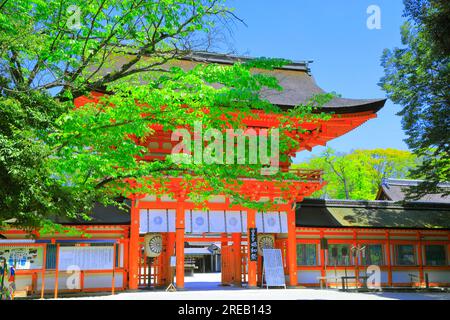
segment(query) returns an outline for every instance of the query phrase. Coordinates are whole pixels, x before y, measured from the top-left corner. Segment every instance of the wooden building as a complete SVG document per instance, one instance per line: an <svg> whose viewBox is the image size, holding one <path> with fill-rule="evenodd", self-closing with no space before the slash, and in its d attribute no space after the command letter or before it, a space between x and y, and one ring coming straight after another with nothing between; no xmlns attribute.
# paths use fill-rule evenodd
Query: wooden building
<svg viewBox="0 0 450 320"><path fill-rule="evenodd" d="M39 240L23 243L24 233L15 229L0 232L6 239L0 240L0 247L38 247L43 253L31 259L43 261L35 267L17 271L18 285L35 292L41 290L77 290L136 289L150 285L165 286L171 283L175 269L177 289L184 289L185 257L185 243L221 243L222 282L255 287L261 278L261 257L254 261L250 257L248 234L250 228L257 228L259 234L273 235L275 247L282 250L286 280L288 286L307 285L318 285L320 277L326 277L331 272L363 272L365 261L355 257L347 258L352 246L366 243L372 261L382 267L382 285L421 285L430 268L435 271L430 280L437 285L448 285L448 257L449 229L448 208L440 208L436 211L426 208L417 209L399 208L392 204L320 202L305 199L325 184L321 171L295 170L301 181L261 181L245 179L237 191L258 202L270 201L274 208L272 212L259 212L234 203L225 195L219 194L209 199L206 211L198 210L196 206L186 195L182 177L171 177L164 185L176 196L170 197L163 193L149 195L135 194L129 196L130 210L128 215L111 208L95 208L93 221L89 224L76 225L90 234L92 238L75 238L68 235L44 235L35 230ZM331 118L312 122L292 123L291 136L300 142L300 147L286 152L290 157L303 150L310 150L350 131L376 116L376 112L384 105L386 99L357 99L335 98L318 111L329 113ZM297 62L269 72L278 78L285 91L279 92L265 91L264 95L268 100L286 110L306 101L313 95L324 91L314 82L307 62ZM170 133L159 127L143 143L149 150L144 160L155 161L170 153L175 142L170 141ZM191 68L198 63L216 63L228 65L247 58L199 53L173 63L183 68ZM270 128L279 124L280 120L277 115L258 112L258 117L247 116L244 120L247 127L257 129ZM160 234L161 251L156 258L146 259L144 237L149 234ZM66 271L71 263L83 265L80 279L72 289ZM424 212L438 216L435 226L430 221L417 224L414 215L422 216ZM321 239L327 239L329 247L336 246L337 257L327 257L327 252L320 247ZM75 100L76 107L95 100L100 93L94 93L89 97L80 97ZM290 170L290 163L281 163L281 170ZM408 273L418 274L418 279L408 280ZM445 264L442 259L442 247L445 253ZM429 249L429 244L436 244L437 248ZM434 254L436 260L426 260Z"/></svg>
<svg viewBox="0 0 450 320"><path fill-rule="evenodd" d="M380 286L385 287L399 287L403 286L424 287L427 281L429 286L450 286L450 262L449 257L450 231L450 203L412 202L403 205L390 201L365 201L308 199L298 205L296 219L297 230L298 282L306 286L317 286L319 277L327 277L332 285L340 285L340 278L345 274L349 276L367 275L367 266L375 265L380 267ZM323 245L322 239L327 239L327 250Z"/></svg>
<svg viewBox="0 0 450 320"><path fill-rule="evenodd" d="M376 200L401 201L405 200L407 191L413 186L417 186L422 180L392 179L383 179L377 194ZM445 194L448 194L450 189L450 183L439 183L438 188L443 191L439 193L431 194L427 194L421 197L416 201L423 202L450 203L450 196Z"/></svg>

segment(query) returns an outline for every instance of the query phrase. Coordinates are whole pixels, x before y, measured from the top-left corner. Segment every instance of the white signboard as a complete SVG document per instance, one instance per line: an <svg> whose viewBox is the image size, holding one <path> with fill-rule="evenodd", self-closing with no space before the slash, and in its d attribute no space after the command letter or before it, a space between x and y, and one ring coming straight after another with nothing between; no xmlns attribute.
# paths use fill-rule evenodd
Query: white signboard
<svg viewBox="0 0 450 320"><path fill-rule="evenodd" d="M0 258L2 261L5 257L7 265L14 266L18 270L41 269L43 265L43 248L34 246L24 247L14 247L0 246Z"/></svg>
<svg viewBox="0 0 450 320"><path fill-rule="evenodd" d="M59 270L66 270L75 268L79 268L81 270L113 270L113 257L114 255L112 246L90 246L88 247L60 247L59 252Z"/></svg>
<svg viewBox="0 0 450 320"><path fill-rule="evenodd" d="M286 287L285 280L281 251L281 249L263 249L263 272L267 287Z"/></svg>

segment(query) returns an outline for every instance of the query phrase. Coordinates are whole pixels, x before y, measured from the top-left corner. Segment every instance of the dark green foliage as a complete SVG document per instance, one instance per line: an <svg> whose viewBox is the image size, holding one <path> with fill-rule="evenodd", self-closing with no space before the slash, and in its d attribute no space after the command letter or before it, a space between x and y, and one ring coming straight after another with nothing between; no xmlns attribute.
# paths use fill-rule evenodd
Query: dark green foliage
<svg viewBox="0 0 450 320"><path fill-rule="evenodd" d="M412 171L413 176L426 181L415 188L411 188L410 198L417 198L428 193L438 193L443 192L436 186L439 182L450 181L450 78L450 57L448 49L448 30L445 36L441 32L449 29L448 19L449 1L433 1L405 1L405 16L410 19L402 26L402 42L404 47L385 51L382 58L382 65L385 71L385 75L381 80L381 86L393 102L402 106L402 110L398 113L402 117L402 125L408 137L406 141L411 150L422 159L422 164L416 169Z"/></svg>
<svg viewBox="0 0 450 320"><path fill-rule="evenodd" d="M262 59L230 66L201 64L191 70L174 67L171 62L197 50L207 50L214 37L214 31L237 18L222 0L162 0L158 1L114 0L88 2L81 0L6 0L0 2L0 209L0 223L13 217L19 226L49 226L47 219L56 216L85 216L95 201L110 203L118 196L129 197L131 193L153 193L157 181L166 182L170 176L182 176L187 180L200 176L205 180L187 196L201 203L213 193L231 194L223 180L233 183L243 176L261 179L274 179L260 174L262 163L254 164L250 171L240 165L176 163L172 157L156 161L136 161L136 156L148 151L129 137L143 138L156 133L150 125L163 125L165 130L193 126L197 120L202 120L204 129L223 128L223 114L240 113L238 119L227 118L233 128L238 128L243 114L255 109L273 112L282 111L258 95L262 88L281 90L275 77L264 74L254 74L250 68L272 69L288 62L281 59ZM103 97L98 105L90 104L75 109L73 99L93 91L115 93ZM319 118L324 115L312 115L311 110L330 99L315 98L312 105L299 106L290 114L302 122L306 116ZM280 151L296 147L282 127L280 137ZM72 29L69 23L77 13L80 24ZM127 177L140 184L139 189L129 185ZM234 191L233 200L245 202L240 194ZM205 192L202 184L208 183L213 191ZM285 178L289 173L278 173L277 179ZM248 205L262 205L248 199ZM302 179L291 174L288 179ZM211 83L220 84L219 88L211 87ZM74 5L79 12L69 9Z"/></svg>
<svg viewBox="0 0 450 320"><path fill-rule="evenodd" d="M61 104L55 102L53 98L42 92L31 91L26 93L21 93L0 98L0 216L2 220L9 220L13 224L30 227L46 225L48 217L62 215L74 216L79 212L88 212L92 203L92 193L86 193L79 190L62 185L56 180L52 178L51 171L47 164L47 159L51 151L42 138L52 131L55 120L64 110Z"/></svg>

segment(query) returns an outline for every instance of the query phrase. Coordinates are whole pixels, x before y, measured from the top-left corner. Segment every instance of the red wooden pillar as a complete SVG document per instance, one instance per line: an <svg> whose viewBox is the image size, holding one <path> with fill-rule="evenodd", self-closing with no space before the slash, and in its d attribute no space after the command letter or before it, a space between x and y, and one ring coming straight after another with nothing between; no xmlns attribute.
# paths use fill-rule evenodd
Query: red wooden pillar
<svg viewBox="0 0 450 320"><path fill-rule="evenodd" d="M176 285L177 289L184 289L184 247L185 225L185 217L184 202L180 200L177 205L176 212Z"/></svg>
<svg viewBox="0 0 450 320"><path fill-rule="evenodd" d="M113 246L113 255L112 272L112 287L111 294L114 295L115 293L115 277L116 259L116 243L114 243ZM84 286L84 277L81 279L83 279L82 283L80 285L81 290L83 290Z"/></svg>
<svg viewBox="0 0 450 320"><path fill-rule="evenodd" d="M386 245L385 247L387 263L388 271L388 286L392 286L393 282L392 281L392 263L391 252L390 235L389 231L387 231L385 232L386 240Z"/></svg>
<svg viewBox="0 0 450 320"><path fill-rule="evenodd" d="M41 299L44 299L45 285L45 276L46 270L47 252L47 245L43 245L43 263L41 277Z"/></svg>
<svg viewBox="0 0 450 320"><path fill-rule="evenodd" d="M360 254L358 250L356 249L358 244L358 240L357 231L355 230L353 230L353 246L355 251L354 252L350 252L351 258L352 259L353 257L354 261L353 261L355 268L355 287L358 288L359 286L359 258Z"/></svg>
<svg viewBox="0 0 450 320"><path fill-rule="evenodd" d="M419 275L419 287L422 287L422 285L424 282L424 277L423 258L422 241L422 237L420 231L417 232L418 244L418 257Z"/></svg>
<svg viewBox="0 0 450 320"><path fill-rule="evenodd" d="M227 247L229 245L228 241L228 234L226 233L221 233L221 239L222 237L221 244L221 248ZM229 264L232 262L228 261L227 260L227 264ZM224 257L225 256L222 256L222 260ZM226 238L227 240L223 240Z"/></svg>
<svg viewBox="0 0 450 320"><path fill-rule="evenodd" d="M33 294L35 294L37 290L37 273L33 272L31 276L32 278L32 283L31 290Z"/></svg>
<svg viewBox="0 0 450 320"><path fill-rule="evenodd" d="M122 287L125 289L129 288L129 280L128 276L129 264L129 240L128 236L129 234L129 230L127 227L127 238L123 240L123 255L124 257L122 274L123 276L123 282Z"/></svg>
<svg viewBox="0 0 450 320"><path fill-rule="evenodd" d="M60 247L60 243L56 244L56 259L55 274L55 278L54 295L54 299L56 299L58 298L59 280L59 263Z"/></svg>
<svg viewBox="0 0 450 320"><path fill-rule="evenodd" d="M221 265L222 279L222 283L225 284L228 280L228 282L233 281L234 277L234 272L232 268L231 269L231 274L229 275L224 275L224 273ZM226 233L221 233L220 235L222 239L221 242L221 248L227 248L223 250L228 250L229 243L228 242L228 234ZM222 255L221 258L224 259L224 258L229 260L225 262L227 263L225 264L233 266L233 261L234 257L231 256L232 252L230 249L231 254ZM225 272L229 272L230 268L226 268Z"/></svg>
<svg viewBox="0 0 450 320"><path fill-rule="evenodd" d="M222 237L221 246L227 246L228 244L228 234L226 233L221 233L221 239Z"/></svg>
<svg viewBox="0 0 450 320"><path fill-rule="evenodd" d="M298 281L297 274L297 254L296 235L295 212L295 203L290 208L287 213L288 231L288 262L289 282L289 286L297 286Z"/></svg>
<svg viewBox="0 0 450 320"><path fill-rule="evenodd" d="M322 246L322 244L320 244L320 259L321 275L322 277L326 277L327 275L326 266L327 262L326 260L327 258L325 254L325 250ZM324 239L324 231L322 230L320 230L320 239Z"/></svg>
<svg viewBox="0 0 450 320"><path fill-rule="evenodd" d="M248 287L251 288L255 288L257 285L256 277L257 273L257 261L251 261L250 258L251 249L250 244L250 233L249 229L251 228L255 228L256 226L256 210L250 209L248 209L247 214L247 231L248 239L247 243L248 249L247 247L248 255Z"/></svg>
<svg viewBox="0 0 450 320"><path fill-rule="evenodd" d="M241 275L241 267L242 269L241 263L242 259L241 258L241 233L232 233L233 248L234 254L234 266L235 270L234 283L237 285L241 285L242 278Z"/></svg>
<svg viewBox="0 0 450 320"><path fill-rule="evenodd" d="M139 214L139 210L137 206L137 200L132 198L131 205L131 224L130 229L129 252L129 262L128 260L129 268L129 289L134 290L138 289L138 282L139 260L139 252L140 248L139 237L139 221L140 219Z"/></svg>
<svg viewBox="0 0 450 320"><path fill-rule="evenodd" d="M165 270L165 285L169 285L173 280L173 271L171 265L170 267L170 262L171 256L175 255L174 254L174 250L176 234L175 232L169 232L167 235L167 239L166 250L167 258L165 263L166 264L162 266L163 270Z"/></svg>

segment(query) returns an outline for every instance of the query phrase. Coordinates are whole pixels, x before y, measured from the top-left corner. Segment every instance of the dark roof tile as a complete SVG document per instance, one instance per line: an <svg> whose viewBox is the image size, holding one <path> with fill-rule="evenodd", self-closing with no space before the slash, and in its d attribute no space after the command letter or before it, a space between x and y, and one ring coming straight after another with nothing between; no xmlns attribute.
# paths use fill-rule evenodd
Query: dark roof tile
<svg viewBox="0 0 450 320"><path fill-rule="evenodd" d="M385 198L389 200L396 201L402 201L405 199L408 188L416 186L423 181L419 180L413 180L391 179L383 179L378 194L377 199ZM435 202L450 203L450 196L443 196L443 192L438 194L428 194L420 198L418 201L423 202ZM450 183L441 183L437 185L440 188L450 190Z"/></svg>
<svg viewBox="0 0 450 320"><path fill-rule="evenodd" d="M335 200L305 199L305 201L298 204L296 212L296 222L297 226L306 227L354 227L377 228L401 228L424 229L450 229L450 205L443 203L428 203L412 202L402 205L396 203L391 201L367 201Z"/></svg>
<svg viewBox="0 0 450 320"><path fill-rule="evenodd" d="M279 84L283 87L283 91L267 90L261 92L262 97L267 99L271 103L287 109L301 104L305 104L313 95L326 92L318 86L310 73L309 63L313 61L298 61L273 70L267 70L255 69L254 73L265 73L273 75L279 80ZM384 106L386 99L353 99L336 97L322 108L318 111L329 112L339 114L361 112L369 111L376 112ZM232 64L241 61L248 61L255 58L220 54L214 53L197 52L178 59L170 61L163 66L167 68L174 66L180 67L185 70L192 69L196 64L203 63ZM120 55L113 58L114 62L111 67L102 69L99 73L104 74L120 67L129 61L131 56Z"/></svg>

